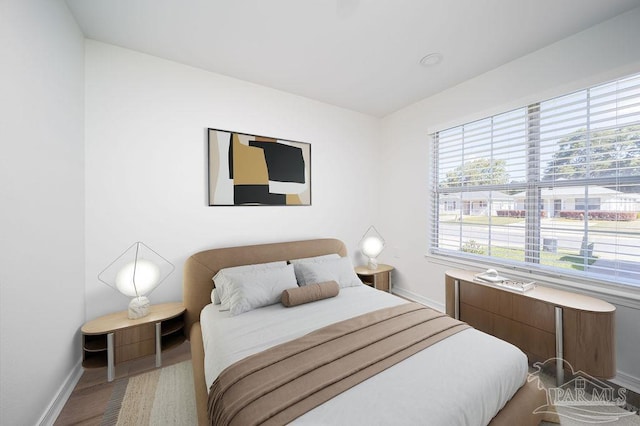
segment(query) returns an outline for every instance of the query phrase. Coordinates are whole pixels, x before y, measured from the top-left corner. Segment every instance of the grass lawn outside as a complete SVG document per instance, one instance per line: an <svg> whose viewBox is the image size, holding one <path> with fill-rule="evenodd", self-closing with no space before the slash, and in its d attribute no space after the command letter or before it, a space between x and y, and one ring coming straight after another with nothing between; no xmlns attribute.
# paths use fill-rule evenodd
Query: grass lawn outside
<svg viewBox="0 0 640 426"><path fill-rule="evenodd" d="M539 264L552 268L567 269L597 273L606 269L618 261L631 266L623 266L633 272L640 268L637 253L630 248L640 246L640 219L629 221L599 221L591 220L587 223L589 235L589 257L581 256L584 243L584 221L560 218L542 218L540 222L540 244L547 244L546 240L556 239L557 251L547 251L541 246ZM525 263L524 238L526 231L524 218L502 217L446 215L439 218L445 232L451 233L455 241L456 234L464 237L460 251L493 257L498 262L502 259ZM619 244L623 247L630 247L629 252L619 253L612 250ZM492 241L490 251L487 245L488 240ZM595 255L593 245L600 251ZM557 244L557 240L561 240L561 244ZM640 274L639 271L632 274Z"/></svg>
<svg viewBox="0 0 640 426"><path fill-rule="evenodd" d="M540 264L550 266L569 269L584 270L584 258L578 255L574 252L559 250L557 253L547 252L544 251L540 252ZM492 246L491 251L491 256L498 258L524 262L524 249L518 249ZM587 259L589 265L593 264L599 257L593 256ZM487 246L480 245L485 254L489 254Z"/></svg>

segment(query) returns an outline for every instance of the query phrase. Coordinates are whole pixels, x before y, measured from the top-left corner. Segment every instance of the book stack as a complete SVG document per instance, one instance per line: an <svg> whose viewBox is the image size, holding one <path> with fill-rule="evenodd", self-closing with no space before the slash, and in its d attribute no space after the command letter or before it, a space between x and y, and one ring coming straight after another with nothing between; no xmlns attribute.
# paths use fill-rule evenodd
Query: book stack
<svg viewBox="0 0 640 426"><path fill-rule="evenodd" d="M524 293L536 287L535 281L528 282L526 281L521 281L511 280L505 277L499 275L494 271L486 272L479 273L474 276L475 280L482 282L495 284L502 287L512 290Z"/></svg>
<svg viewBox="0 0 640 426"><path fill-rule="evenodd" d="M501 276L494 272L495 273L487 272L483 272L475 275L474 278L479 281L483 282L494 283L499 283L505 281L507 281L507 278Z"/></svg>
<svg viewBox="0 0 640 426"><path fill-rule="evenodd" d="M510 280L506 280L501 282L497 283L497 285L513 290L521 292L526 292L536 287L535 281L527 282Z"/></svg>

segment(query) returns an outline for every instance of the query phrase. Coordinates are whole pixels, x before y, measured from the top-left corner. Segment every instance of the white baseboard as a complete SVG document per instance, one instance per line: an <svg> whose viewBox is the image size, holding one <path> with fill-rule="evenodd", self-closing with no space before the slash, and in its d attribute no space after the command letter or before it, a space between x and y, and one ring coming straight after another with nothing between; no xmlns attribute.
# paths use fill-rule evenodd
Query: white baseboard
<svg viewBox="0 0 640 426"><path fill-rule="evenodd" d="M400 287L393 287L391 292L399 296L418 302L437 310L441 312L445 312L445 305L420 295L407 290Z"/></svg>
<svg viewBox="0 0 640 426"><path fill-rule="evenodd" d="M618 370L616 374L615 378L611 379L610 381L616 384L634 392L640 395L640 378L635 377L622 372Z"/></svg>
<svg viewBox="0 0 640 426"><path fill-rule="evenodd" d="M80 359L72 369L57 392L55 396L41 417L37 424L41 426L52 426L55 422L83 373L83 370Z"/></svg>

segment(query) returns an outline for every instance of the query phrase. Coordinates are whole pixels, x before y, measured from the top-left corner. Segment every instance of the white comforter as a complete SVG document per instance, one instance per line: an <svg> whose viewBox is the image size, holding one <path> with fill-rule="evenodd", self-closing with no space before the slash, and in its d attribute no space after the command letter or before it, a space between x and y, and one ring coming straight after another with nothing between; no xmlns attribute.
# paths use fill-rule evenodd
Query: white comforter
<svg viewBox="0 0 640 426"><path fill-rule="evenodd" d="M295 420L294 424L334 425L486 425L506 403L525 381L527 374L527 358L519 349L512 345L474 329L467 329L435 344L339 395ZM326 325L374 310L407 302L402 299L363 285L341 289L337 297L290 308L277 304L232 317L228 312L219 312L219 305L209 305L203 309L201 316L205 354L205 375L208 388L223 369L242 358L303 335Z"/></svg>

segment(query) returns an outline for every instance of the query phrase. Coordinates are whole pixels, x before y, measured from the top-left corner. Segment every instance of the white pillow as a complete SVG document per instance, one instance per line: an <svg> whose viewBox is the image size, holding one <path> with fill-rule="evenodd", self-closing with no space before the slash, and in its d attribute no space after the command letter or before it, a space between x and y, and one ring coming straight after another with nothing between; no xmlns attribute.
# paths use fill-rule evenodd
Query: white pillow
<svg viewBox="0 0 640 426"><path fill-rule="evenodd" d="M211 293L211 300L214 305L219 305L221 304L221 300L220 299L219 294L216 288L214 288Z"/></svg>
<svg viewBox="0 0 640 426"><path fill-rule="evenodd" d="M289 262L293 264L298 263L312 263L321 262L325 261L329 259L333 259L340 258L340 255L336 253L331 253L333 254L329 254L312 257L302 258L290 260Z"/></svg>
<svg viewBox="0 0 640 426"><path fill-rule="evenodd" d="M245 265L220 269L213 279L215 286L215 296L212 291L212 301L214 304L222 304L220 311L229 310L229 299L227 295L225 295L225 285L228 281L225 276L225 274L235 272L260 271L277 268L281 268L287 265L286 260L266 263ZM220 301L220 303L215 302L214 297L217 297Z"/></svg>
<svg viewBox="0 0 640 426"><path fill-rule="evenodd" d="M341 288L361 285L362 283L355 272L352 264L350 258L346 257L340 257L336 259L330 259L320 262L301 263L296 265L300 278L297 283L301 286L329 281L336 281Z"/></svg>
<svg viewBox="0 0 640 426"><path fill-rule="evenodd" d="M324 262L328 260L340 258L340 255L336 253L331 254L323 255L312 257L296 259L291 260L288 262L294 265L294 270L298 283L302 282L302 278L299 271L299 265L305 263L317 263Z"/></svg>
<svg viewBox="0 0 640 426"><path fill-rule="evenodd" d="M282 293L284 290L298 287L294 272L292 265L285 265L284 267L275 269L257 269L240 272L227 272L224 274L227 281L224 285L224 294L228 301L228 305L231 315L238 315L253 309L278 303L280 302ZM226 303L223 299L222 304Z"/></svg>

